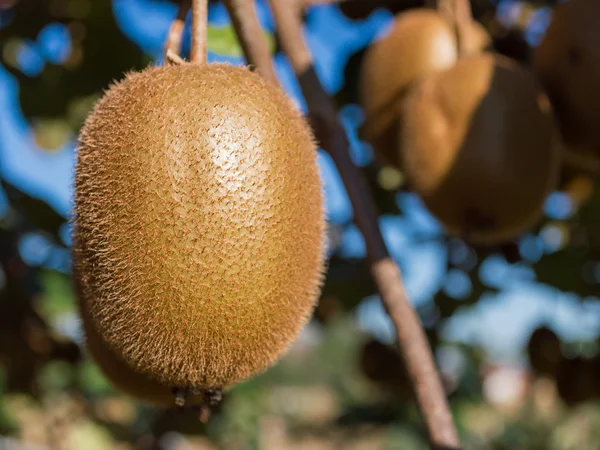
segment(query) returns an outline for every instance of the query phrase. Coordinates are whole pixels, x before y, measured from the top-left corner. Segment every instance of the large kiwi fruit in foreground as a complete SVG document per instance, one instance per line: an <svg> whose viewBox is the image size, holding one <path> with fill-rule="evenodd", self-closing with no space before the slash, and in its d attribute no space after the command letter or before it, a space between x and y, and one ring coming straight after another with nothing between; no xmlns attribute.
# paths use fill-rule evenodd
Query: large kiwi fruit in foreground
<svg viewBox="0 0 600 450"><path fill-rule="evenodd" d="M169 389L208 390L229 387L265 370L285 352L310 317L317 299L323 275L325 224L321 182L316 157L316 145L308 125L284 93L245 68L221 64L186 64L151 68L128 74L122 81L111 86L87 119L80 134L75 177L74 262L86 314L103 342L127 367Z"/></svg>
<svg viewBox="0 0 600 450"><path fill-rule="evenodd" d="M598 164L600 160L600 94L600 2L593 0L570 0L556 5L551 22L544 37L534 53L533 67L552 103L559 121L560 129L568 151L580 157L587 157Z"/></svg>
<svg viewBox="0 0 600 450"><path fill-rule="evenodd" d="M560 162L554 119L548 100L541 91L533 75L508 58L486 53L461 59L452 69L431 75L422 81L409 95L405 103L403 127L400 134L403 165L408 183L451 234L461 236L477 244L497 244L513 238L534 224L540 218L545 199L554 188L557 181Z"/></svg>
<svg viewBox="0 0 600 450"><path fill-rule="evenodd" d="M396 16L389 32L381 39L373 43L366 53L362 62L359 85L360 102L365 112L364 134L382 160L397 167L399 163L397 152L396 139L398 124L398 104L406 94L410 84L432 72L448 69L455 64L459 56L456 29L447 17L434 9L419 8L400 13ZM467 53L478 52L487 46L492 40L481 25L473 21L463 31L463 51Z"/></svg>
<svg viewBox="0 0 600 450"><path fill-rule="evenodd" d="M108 381L119 390L147 404L164 407L172 406L174 402L174 396L172 389L138 372L128 365L118 354L111 350L100 334L90 316L88 305L89 299L85 298L78 274L73 272L74 289L76 293L81 320L81 324L85 337L86 349ZM185 402L189 405L200 405L205 403L203 395L189 395ZM74 269L80 266L75 260L73 264Z"/></svg>

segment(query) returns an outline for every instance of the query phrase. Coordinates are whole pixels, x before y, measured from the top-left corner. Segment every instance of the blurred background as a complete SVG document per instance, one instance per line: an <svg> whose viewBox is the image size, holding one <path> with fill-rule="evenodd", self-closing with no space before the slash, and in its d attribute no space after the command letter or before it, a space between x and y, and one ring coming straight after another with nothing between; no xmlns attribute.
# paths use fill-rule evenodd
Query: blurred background
<svg viewBox="0 0 600 450"><path fill-rule="evenodd" d="M170 449L360 450L427 449L425 434L405 380L402 364L393 346L394 329L384 313L366 267L364 241L353 222L353 211L331 157L319 151L328 212L330 264L327 279L315 316L285 359L266 373L234 388L207 424L199 423L197 414L148 408L115 391L85 354L70 278L70 215L76 134L93 103L112 82L128 71L162 63L162 46L178 5L166 0L0 0L0 440L0 449ZM367 176L381 212L380 226L391 252L403 271L407 290L422 319L444 379L465 449L600 450L600 267L600 196L596 176L563 168L559 190L548 198L543 222L517 240L497 248L473 248L457 238L448 237L416 196L405 190L401 173L375 163L371 147L361 139L362 110L357 106L357 78L362 56L369 43L386 32L394 13L423 3L418 0L347 0L338 5L313 5L305 15L305 33L321 81L340 106L340 116L352 145L352 158ZM495 50L529 65L531 52L543 34L552 13L552 1L529 2L473 0L473 15L492 33ZM209 61L245 62L223 5L211 1L209 12ZM290 66L275 37L272 17L264 0L255 2L282 84L303 111L305 106ZM184 56L189 52L189 22L184 37Z"/></svg>

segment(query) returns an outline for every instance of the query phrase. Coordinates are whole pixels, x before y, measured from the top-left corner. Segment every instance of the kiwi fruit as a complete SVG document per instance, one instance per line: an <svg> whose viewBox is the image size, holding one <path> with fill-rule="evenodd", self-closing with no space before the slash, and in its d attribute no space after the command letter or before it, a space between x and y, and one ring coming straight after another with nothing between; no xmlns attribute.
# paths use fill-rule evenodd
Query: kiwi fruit
<svg viewBox="0 0 600 450"><path fill-rule="evenodd" d="M129 366L118 354L111 350L100 334L90 316L88 305L89 300L85 298L78 275L74 272L73 281L79 308L82 327L85 337L87 351L109 382L115 387L124 393L133 397L147 404L164 407L172 406L174 399L173 392L166 386L138 372ZM204 401L203 397L198 395L191 395L186 400L187 405L199 405ZM75 262L72 266L76 267L80 265Z"/></svg>
<svg viewBox="0 0 600 450"><path fill-rule="evenodd" d="M417 80L430 73L450 68L457 62L459 55L456 29L447 17L434 9L418 8L398 14L395 18L390 32L370 46L362 61L359 78L359 99L365 114L365 123L363 129L365 137L372 145L383 162L397 166L399 162L395 144L398 125L398 104L406 94L410 85ZM462 48L465 53L476 52L488 46L492 40L482 26L474 21L463 29Z"/></svg>
<svg viewBox="0 0 600 450"><path fill-rule="evenodd" d="M560 147L557 143L554 119L549 103L532 74L508 58L489 53L484 53L463 58L449 70L432 74L424 79L409 94L404 105L404 120L399 135L403 165L407 182L451 234L460 236L475 244L497 244L510 240L532 225L540 218L545 199L557 184L560 161Z"/></svg>
<svg viewBox="0 0 600 450"><path fill-rule="evenodd" d="M597 126L600 121L600 2L593 0L570 0L556 5L551 21L541 42L534 51L533 68L544 88L555 110L567 152L572 152L578 155L587 157L598 164L600 160L600 131Z"/></svg>
<svg viewBox="0 0 600 450"><path fill-rule="evenodd" d="M150 68L130 73L107 90L86 120L79 137L75 176L74 241L74 267L89 348L104 369L119 365L148 380L140 383L132 394L148 398L155 385L161 401L170 389L206 392L231 386L267 369L286 352L312 314L322 283L325 253L325 216L315 141L307 123L285 93L246 68L222 64L186 64ZM123 386L115 376L108 375L117 384Z"/></svg>

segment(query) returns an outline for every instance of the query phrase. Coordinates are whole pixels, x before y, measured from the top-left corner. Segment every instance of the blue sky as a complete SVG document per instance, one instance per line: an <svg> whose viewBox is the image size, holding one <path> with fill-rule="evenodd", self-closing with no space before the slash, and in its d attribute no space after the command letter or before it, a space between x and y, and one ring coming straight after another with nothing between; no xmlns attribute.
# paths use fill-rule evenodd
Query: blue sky
<svg viewBox="0 0 600 450"><path fill-rule="evenodd" d="M445 327L447 336L456 340L481 342L494 357L514 359L533 327L540 321L549 320L566 339L590 338L600 331L600 314L589 314L593 310L598 312L598 303L580 303L571 296L537 284L531 271L518 266L511 266L501 259L490 259L481 275L490 284L504 287L501 294L482 299L476 306L460 311ZM70 212L74 157L74 137L56 152L45 152L37 148L30 127L22 115L18 101L18 83L0 64L0 168L4 177L33 195L44 199L65 216ZM416 305L424 305L441 286L450 295L460 298L470 291L470 282L466 274L456 271L445 278L446 250L439 242L417 240L416 235L438 235L441 229L414 195L398 194L396 199L406 215L381 217L381 228L391 253L403 270L408 293ZM351 55L385 32L390 22L390 13L378 10L363 22L350 22L333 7L325 5L313 8L309 14L305 36L314 56L316 70L327 90L334 94L343 83L343 68ZM176 11L170 3L151 0L113 0L113 7L116 19L123 32L144 51L161 62L161 51L170 22ZM43 68L46 61L56 63L67 57L70 50L69 35L60 24L51 24L41 32L36 41L27 43L17 54L21 69L30 76L36 76ZM352 216L352 210L338 173L329 156L320 150L319 159L324 182L329 220L334 223L346 223ZM354 104L340 110L340 117L350 137L353 159L359 164L367 164L373 156L369 145L358 140L356 130L362 119L361 109ZM359 324L383 338L391 337L390 325L375 297L365 300L357 312ZM276 72L287 93L295 99L300 109L305 110L305 105L287 59L282 55L275 55ZM347 256L364 256L364 242L356 227L351 226L342 237L342 253ZM547 212L557 217L570 214L564 195L555 194L548 203ZM542 237L530 236L524 242L525 250L538 256L551 249ZM224 7L218 5L210 8L209 20L216 26L229 23ZM268 30L273 30L273 20L263 0L257 2L261 24ZM209 60L228 60L235 64L244 63L241 59L230 58L210 53ZM539 25L529 33L533 42L539 38L540 29ZM548 18L541 13L540 24Z"/></svg>

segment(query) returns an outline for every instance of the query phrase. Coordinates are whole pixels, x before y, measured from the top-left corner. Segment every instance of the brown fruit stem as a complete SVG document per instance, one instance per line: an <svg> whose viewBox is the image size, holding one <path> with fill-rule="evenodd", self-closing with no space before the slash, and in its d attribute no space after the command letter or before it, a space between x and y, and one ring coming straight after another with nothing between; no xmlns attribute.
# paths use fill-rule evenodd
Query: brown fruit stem
<svg viewBox="0 0 600 450"><path fill-rule="evenodd" d="M190 62L202 64L206 62L207 54L207 32L208 0L192 0L192 42L191 47Z"/></svg>
<svg viewBox="0 0 600 450"><path fill-rule="evenodd" d="M434 0L437 4L437 8L439 12L449 18L454 25L457 39L458 51L458 55L461 56L465 53L465 35L468 31L468 28L473 20L472 14L471 5L469 0Z"/></svg>
<svg viewBox="0 0 600 450"><path fill-rule="evenodd" d="M349 144L344 130L337 118L337 109L333 101L324 90L314 70L311 56L304 41L299 9L304 5L296 0L270 0L281 44L293 67L309 109L315 133L322 147L330 153L339 170L353 207L355 220L365 239L370 270L379 290L384 305L395 327L400 351L406 366L417 401L426 425L432 447L439 450L459 449L460 445L441 380L420 321L405 292L400 271L395 262L390 257L379 228L378 212L363 175L353 163L349 155ZM241 8L233 14L237 17L236 31L240 40L245 41L244 48L248 63L257 65L262 72L273 71L263 66L272 65L271 61L260 57L265 53L266 43L263 37L256 35L250 40L246 34L250 28L259 31L259 27L242 27L241 23L256 21L254 10L248 6L252 0L229 0L230 8Z"/></svg>
<svg viewBox="0 0 600 450"><path fill-rule="evenodd" d="M472 20L472 14L470 2L469 0L428 0L428 4L435 4L437 8L441 13L446 14L451 18L456 21L468 20Z"/></svg>
<svg viewBox="0 0 600 450"><path fill-rule="evenodd" d="M225 0L224 3L230 16L245 55L253 55L249 59L263 78L277 85L278 81L271 61L271 55L268 48L264 43L264 38L256 13L253 0Z"/></svg>
<svg viewBox="0 0 600 450"><path fill-rule="evenodd" d="M165 61L168 63L178 65L185 63L185 60L184 60L178 55L174 53L170 50L167 50L165 57Z"/></svg>
<svg viewBox="0 0 600 450"><path fill-rule="evenodd" d="M182 39L185 20L191 4L191 0L182 0L181 2L176 16L172 22L168 34L164 49L164 53L165 61L177 64L183 61L180 57Z"/></svg>

